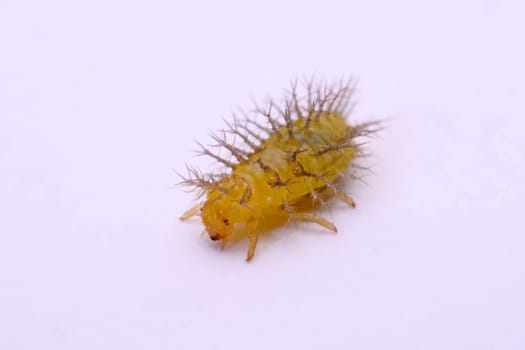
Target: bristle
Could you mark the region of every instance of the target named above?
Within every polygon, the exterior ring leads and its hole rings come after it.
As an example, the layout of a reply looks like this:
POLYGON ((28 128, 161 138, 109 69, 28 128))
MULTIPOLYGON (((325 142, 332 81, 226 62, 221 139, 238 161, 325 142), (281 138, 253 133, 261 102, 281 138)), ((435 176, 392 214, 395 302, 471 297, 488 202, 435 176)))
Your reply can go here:
POLYGON ((267 109, 264 109, 260 107, 254 102, 255 106, 255 112, 265 117, 266 118, 268 123, 271 127, 271 131, 273 132, 277 132, 280 127, 279 123, 277 121, 272 114, 272 110, 274 106, 273 100, 270 100, 267 109))
POLYGON ((315 153, 315 155, 319 156, 331 151, 341 151, 341 150, 350 148, 353 149, 357 148, 357 145, 350 141, 345 141, 347 142, 335 143, 331 143, 327 145, 324 149, 322 149, 315 153))
POLYGON ((306 118, 304 128, 304 130, 309 130, 312 119, 312 117, 315 111, 315 104, 314 97, 312 89, 313 89, 313 80, 311 80, 306 82, 307 98, 306 106, 304 107, 306 114, 306 118))
POLYGON ((293 102, 287 99, 286 101, 285 99, 285 106, 282 115, 285 121, 285 125, 288 133, 288 137, 292 139, 294 137, 293 132, 293 124, 294 122, 291 116, 292 112, 292 108, 293 102))
POLYGON ((249 154, 245 151, 230 144, 228 142, 225 138, 225 137, 222 138, 215 134, 211 133, 210 132, 210 137, 216 141, 217 143, 218 144, 213 146, 223 147, 229 151, 237 160, 240 163, 247 161, 247 158, 249 154))
MULTIPOLYGON (((261 125, 257 122, 255 120, 249 119, 244 120, 249 124, 251 124, 269 135, 272 134, 272 130, 265 127, 261 125)), ((264 141, 264 139, 260 139, 263 141, 264 141)))
POLYGON ((317 95, 317 110, 315 114, 314 119, 315 122, 319 122, 320 115, 325 111, 324 106, 327 102, 327 98, 329 93, 328 87, 326 82, 325 82, 323 83, 322 83, 318 90, 317 95))
POLYGON ((343 94, 334 105, 334 110, 341 114, 346 115, 350 114, 352 107, 349 108, 350 104, 352 103, 353 99, 351 98, 353 94, 353 88, 351 85, 351 81, 350 79, 345 87, 344 86, 343 94))
POLYGON ((257 142, 262 143, 265 139, 259 135, 255 132, 249 128, 247 124, 250 124, 249 119, 241 109, 240 113, 241 112, 245 118, 242 123, 234 114, 234 125, 235 127, 243 129, 247 134, 248 135, 254 138, 257 142))
POLYGON ((333 92, 327 109, 330 111, 334 111, 341 112, 340 109, 342 101, 348 100, 350 98, 351 92, 350 84, 350 80, 346 81, 346 82, 342 79, 339 83, 339 87, 333 92))
POLYGON ((232 126, 229 122, 225 120, 226 125, 229 127, 229 130, 225 131, 231 134, 239 136, 245 143, 247 145, 255 152, 259 150, 259 146, 258 146, 249 139, 248 136, 239 131, 240 126, 237 122, 237 120, 238 119, 234 118, 234 125, 232 126))
POLYGON ((371 122, 367 122, 355 125, 351 128, 353 129, 355 134, 353 137, 366 136, 366 137, 375 135, 376 134, 385 129, 384 122, 385 121, 373 121, 371 122))
POLYGON ((205 147, 200 143, 196 142, 201 148, 201 151, 196 151, 198 154, 208 156, 223 164, 228 167, 233 169, 237 164, 231 162, 213 153, 205 147))
POLYGON ((200 197, 207 191, 219 189, 219 183, 222 178, 224 178, 225 174, 203 174, 199 169, 186 165, 186 169, 188 174, 189 175, 185 176, 177 172, 177 175, 183 180, 177 184, 190 187, 190 191, 197 191, 197 197, 200 197))
POLYGON ((297 95, 297 79, 296 79, 292 81, 291 86, 291 92, 290 90, 289 94, 291 97, 293 108, 295 112, 298 119, 302 119, 303 118, 303 114, 302 114, 300 102, 297 95))

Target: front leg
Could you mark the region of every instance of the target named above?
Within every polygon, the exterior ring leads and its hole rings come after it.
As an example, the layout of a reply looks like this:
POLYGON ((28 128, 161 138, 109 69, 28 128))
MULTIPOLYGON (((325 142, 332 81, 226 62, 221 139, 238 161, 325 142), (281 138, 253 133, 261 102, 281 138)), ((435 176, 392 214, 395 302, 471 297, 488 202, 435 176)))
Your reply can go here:
POLYGON ((184 213, 180 218, 180 220, 184 221, 190 218, 190 217, 200 215, 200 211, 201 211, 204 204, 204 202, 203 202, 194 206, 184 213))
POLYGON ((257 222, 255 218, 253 218, 247 223, 248 229, 248 235, 250 242, 249 248, 247 254, 246 261, 250 261, 253 258, 255 251, 258 239, 257 222))

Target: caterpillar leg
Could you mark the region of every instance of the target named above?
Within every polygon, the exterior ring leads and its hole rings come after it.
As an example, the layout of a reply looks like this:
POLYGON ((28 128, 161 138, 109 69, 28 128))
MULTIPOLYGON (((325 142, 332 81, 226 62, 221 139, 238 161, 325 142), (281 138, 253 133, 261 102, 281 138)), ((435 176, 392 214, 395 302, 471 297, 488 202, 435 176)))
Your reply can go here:
POLYGON ((284 209, 285 209, 289 216, 289 221, 304 222, 311 222, 316 223, 324 227, 333 232, 337 232, 337 229, 335 225, 329 221, 313 213, 307 212, 296 212, 289 203, 285 201, 284 205, 284 209))
MULTIPOLYGON (((356 206, 355 202, 351 197, 335 187, 334 185, 331 185, 327 187, 316 196, 320 199, 316 199, 322 203, 323 203, 323 196, 331 197, 329 196, 334 195, 335 195, 337 199, 338 199, 350 206, 350 207, 355 208, 356 206)), ((311 194, 315 199, 315 196, 313 192, 311 194)))
POLYGON ((224 250, 227 244, 227 237, 224 237, 221 242, 220 249, 223 250, 224 250))
POLYGON ((253 258, 255 251, 259 235, 257 231, 257 221, 253 220, 249 222, 248 223, 249 232, 248 235, 250 242, 249 248, 247 254, 246 261, 250 261, 253 258))
POLYGON ((334 189, 335 197, 349 205, 350 207, 355 208, 356 206, 355 202, 351 197, 337 189, 334 189))
POLYGON ((205 203, 200 203, 194 206, 184 213, 182 215, 179 219, 183 221, 186 220, 194 216, 200 215, 200 212, 204 204, 205 203))
MULTIPOLYGON (((356 206, 355 201, 348 195, 343 192, 339 189, 330 181, 325 178, 325 177, 307 173, 306 176, 311 176, 319 180, 324 182, 325 188, 319 194, 323 195, 326 194, 331 194, 337 196, 335 197, 344 202, 350 206, 350 207, 355 208, 356 206)), ((314 191, 310 191, 313 198, 317 197, 314 191)))
POLYGON ((316 223, 326 228, 331 231, 336 232, 337 232, 337 229, 335 225, 331 222, 315 214, 311 213, 294 213, 292 218, 296 221, 311 222, 316 223))

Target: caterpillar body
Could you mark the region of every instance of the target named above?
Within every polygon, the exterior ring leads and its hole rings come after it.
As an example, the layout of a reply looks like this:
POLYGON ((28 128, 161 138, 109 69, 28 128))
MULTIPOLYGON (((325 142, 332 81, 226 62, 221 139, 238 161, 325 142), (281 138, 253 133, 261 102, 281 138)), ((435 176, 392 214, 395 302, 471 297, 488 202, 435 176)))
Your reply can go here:
POLYGON ((229 124, 222 137, 212 134, 217 146, 229 152, 230 158, 221 157, 202 145, 199 153, 211 157, 226 167, 229 171, 218 174, 204 174, 195 168, 188 167, 188 176, 183 176, 182 184, 190 186, 206 196, 205 200, 191 208, 181 216, 181 221, 200 214, 210 240, 221 241, 221 249, 233 238, 234 228, 250 241, 246 259, 251 260, 254 255, 262 224, 274 221, 279 224, 289 221, 316 223, 331 231, 337 232, 335 224, 313 212, 316 205, 325 203, 326 199, 334 196, 354 208, 356 204, 351 197, 343 192, 339 181, 351 168, 359 169, 354 160, 363 155, 362 145, 356 140, 378 131, 378 121, 352 125, 347 122, 352 91, 351 81, 341 81, 333 85, 319 83, 314 87, 313 80, 305 83, 306 94, 298 98, 297 82, 293 82, 282 103, 269 102, 265 108, 257 107, 255 113, 265 120, 265 126, 255 118, 247 115, 243 121, 234 116, 234 124, 229 124), (232 134, 242 140, 241 146, 227 141, 226 134, 232 134))

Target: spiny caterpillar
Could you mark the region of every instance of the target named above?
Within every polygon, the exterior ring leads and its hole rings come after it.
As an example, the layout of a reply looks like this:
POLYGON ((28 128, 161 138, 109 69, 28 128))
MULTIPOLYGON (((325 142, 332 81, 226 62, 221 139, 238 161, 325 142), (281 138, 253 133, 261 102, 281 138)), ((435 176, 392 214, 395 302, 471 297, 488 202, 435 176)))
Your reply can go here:
POLYGON ((378 130, 378 121, 351 125, 346 122, 353 89, 350 80, 342 80, 332 85, 308 81, 304 84, 305 94, 299 98, 296 80, 280 104, 270 100, 264 108, 257 106, 254 115, 244 114, 243 120, 234 115, 233 124, 226 122, 228 129, 222 131, 222 136, 210 134, 217 144, 211 145, 229 153, 230 157, 223 157, 198 143, 201 149, 198 153, 212 158, 227 168, 226 172, 205 174, 188 165, 188 176, 184 177, 182 183, 198 191, 200 196, 206 195, 206 200, 196 205, 183 214, 180 219, 185 220, 196 215, 200 215, 211 241, 221 240, 221 249, 235 236, 239 238, 248 238, 250 242, 246 260, 252 260, 260 233, 269 223, 276 227, 284 224, 288 221, 316 223, 333 232, 337 232, 336 225, 311 211, 319 204, 324 205, 327 198, 334 197, 355 208, 355 201, 341 190, 339 182, 349 168, 356 169, 362 168, 353 161, 363 155, 362 146, 356 139, 372 134, 378 130), (229 142, 227 135, 240 139, 243 143, 229 142), (262 117, 267 125, 260 122, 262 117))

